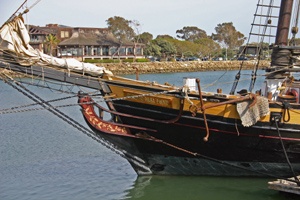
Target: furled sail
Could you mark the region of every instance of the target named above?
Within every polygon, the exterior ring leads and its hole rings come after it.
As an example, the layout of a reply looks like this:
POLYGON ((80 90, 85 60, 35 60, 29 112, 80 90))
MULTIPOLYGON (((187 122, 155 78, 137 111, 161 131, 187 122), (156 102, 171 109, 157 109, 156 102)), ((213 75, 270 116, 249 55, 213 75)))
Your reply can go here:
POLYGON ((0 30, 0 49, 13 55, 15 61, 24 66, 38 65, 47 66, 54 66, 58 67, 65 68, 71 71, 79 72, 97 76, 106 73, 111 73, 110 71, 105 69, 104 67, 100 67, 93 64, 81 62, 73 58, 65 58, 67 59, 53 57, 45 54, 29 45, 30 38, 22 17, 23 16, 18 16, 13 19, 2 26, 0 30))

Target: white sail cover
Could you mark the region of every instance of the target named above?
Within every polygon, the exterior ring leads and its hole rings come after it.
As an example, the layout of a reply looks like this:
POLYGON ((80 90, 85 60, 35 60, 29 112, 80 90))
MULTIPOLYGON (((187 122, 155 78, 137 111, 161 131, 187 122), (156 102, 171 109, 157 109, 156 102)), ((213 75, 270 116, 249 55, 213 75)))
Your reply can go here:
POLYGON ((73 58, 68 58, 64 59, 62 58, 58 58, 51 56, 47 55, 29 45, 30 39, 29 34, 24 23, 22 16, 18 16, 13 19, 2 26, 0 32, 0 46, 1 50, 5 50, 14 53, 16 57, 16 61, 20 64, 26 66, 37 65, 48 66, 50 65, 58 67, 66 68, 69 70, 79 72, 87 73, 93 75, 100 75, 104 73, 111 73, 110 71, 105 69, 104 67, 100 67, 93 64, 81 62, 73 58))

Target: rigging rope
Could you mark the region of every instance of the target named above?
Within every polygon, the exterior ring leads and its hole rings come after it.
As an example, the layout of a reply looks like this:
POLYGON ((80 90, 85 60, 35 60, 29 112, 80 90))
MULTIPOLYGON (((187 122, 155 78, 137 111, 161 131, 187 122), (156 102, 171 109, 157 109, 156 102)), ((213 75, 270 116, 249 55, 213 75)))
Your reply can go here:
POLYGON ((298 32, 298 23, 299 19, 300 5, 299 0, 298 0, 293 4, 295 4, 293 13, 294 17, 293 15, 293 20, 292 25, 293 23, 292 30, 291 35, 292 33, 292 35, 290 43, 291 42, 292 44, 290 45, 296 46, 296 35, 298 32))
MULTIPOLYGON (((278 122, 279 122, 281 117, 277 116, 275 118, 275 122, 278 135, 280 139, 280 141, 282 148, 283 151, 288 165, 293 175, 294 175, 295 181, 291 181, 297 183, 298 186, 300 186, 300 182, 294 171, 294 170, 291 164, 288 156, 284 145, 283 142, 281 134, 279 129, 278 122)), ((292 180, 287 179, 290 181, 292 180)))
MULTIPOLYGON (((18 83, 23 84, 30 85, 42 88, 44 88, 48 89, 53 92, 56 91, 60 93, 74 94, 73 95, 73 96, 56 99, 48 101, 49 102, 53 102, 63 100, 74 97, 77 97, 77 92, 73 92, 72 90, 74 89, 74 84, 68 84, 64 83, 64 85, 61 83, 44 79, 40 79, 41 77, 39 76, 36 78, 32 75, 29 73, 31 77, 31 81, 26 81, 25 82, 24 77, 17 77, 18 81, 18 83), (65 86, 69 89, 66 91, 62 90, 63 86, 65 86), (52 85, 60 87, 59 89, 53 87, 52 85), (35 83, 34 80, 38 80, 35 83)), ((105 99, 101 98, 100 100, 94 101, 97 103, 122 100, 138 98, 149 96, 153 96, 163 94, 182 91, 183 88, 180 88, 173 90, 159 92, 155 92, 146 94, 136 95, 118 98, 110 99, 105 99)), ((23 108, 33 106, 38 104, 28 104, 30 105, 25 105, 17 107, 2 109, 0 109, 0 114, 4 114, 15 113, 33 111, 43 110, 48 109, 43 107, 41 108, 35 108, 19 110, 16 109, 23 108)), ((87 93, 95 98, 98 96, 102 96, 103 95, 99 94, 99 90, 92 92, 83 91, 85 89, 77 85, 78 89, 82 92, 87 93)), ((65 105, 55 106, 55 108, 59 108, 73 106, 78 106, 78 104, 69 104, 65 105)), ((216 81, 212 82, 214 83, 207 84, 202 87, 205 88, 215 85, 216 81)), ((226 70, 217 80, 220 80, 227 72, 226 70)), ((226 84, 230 84, 233 82, 221 82, 222 85, 226 84)), ((248 79, 240 79, 240 82, 250 80, 248 79)), ((11 69, 7 68, 5 68, 9 70, 11 69)))
POLYGON ((37 104, 42 106, 42 107, 58 117, 72 126, 83 133, 96 141, 112 151, 117 154, 126 159, 130 162, 134 163, 139 166, 146 171, 149 171, 148 167, 146 167, 140 159, 123 150, 119 150, 115 145, 102 138, 98 137, 96 133, 90 130, 79 123, 75 120, 63 113, 46 101, 45 101, 40 97, 36 95, 32 92, 16 81, 10 77, 6 75, 6 77, 10 79, 14 84, 7 80, 4 82, 6 83, 32 100, 37 104))
MULTIPOLYGON (((144 165, 143 161, 137 158, 126 152, 120 150, 115 146, 109 142, 103 139, 98 137, 93 131, 91 131, 57 109, 59 107, 63 107, 77 105, 79 104, 72 104, 60 106, 53 106, 48 102, 52 102, 71 98, 76 96, 72 96, 46 101, 36 95, 30 91, 17 81, 6 75, 16 86, 11 83, 7 80, 3 79, 7 83, 37 103, 30 105, 41 105, 43 108, 35 108, 30 110, 39 110, 44 109, 48 110, 52 113, 83 133, 90 137, 109 149, 121 156, 127 159, 128 161, 140 166, 144 170, 150 172, 148 166, 144 165)), ((205 159, 225 165, 252 172, 271 177, 278 177, 271 174, 263 173, 265 172, 260 172, 253 170, 224 161, 220 160, 197 153, 191 152, 189 150, 181 148, 175 145, 162 141, 164 144, 177 149, 186 153, 192 154, 196 157, 201 157, 205 159)), ((172 91, 162 91, 164 92, 159 92, 147 94, 132 96, 122 98, 118 98, 114 100, 121 100, 129 98, 139 98, 144 96, 148 96, 167 93, 172 91)), ((4 114, 6 110, 0 110, 0 114, 4 114)), ((106 101, 113 101, 111 100, 103 100, 99 102, 106 101)), ((283 178, 281 179, 292 181, 288 179, 283 178)), ((13 112, 21 112, 19 110, 13 112)), ((25 107, 26 106, 22 106, 18 108, 25 107)), ((10 108, 13 110, 16 108, 10 108)), ((28 109, 23 111, 29 111, 28 109)))
MULTIPOLYGON (((267 17, 266 17, 263 29, 261 34, 259 33, 262 36, 260 37, 260 41, 258 44, 257 49, 258 59, 252 72, 252 76, 249 88, 249 92, 252 92, 253 89, 256 81, 258 67, 259 67, 260 60, 262 47, 265 35, 267 31, 267 28, 269 27, 271 31, 271 26, 268 26, 269 25, 268 21, 269 22, 271 16, 273 4, 274 4, 274 0, 270 0, 267 11, 266 16, 269 16, 267 17)), ((241 71, 243 67, 244 63, 244 60, 242 60, 238 72, 235 77, 235 79, 233 83, 232 88, 229 94, 233 95, 235 92, 241 76, 241 71)), ((255 22, 256 18, 256 15, 255 14, 253 20, 248 39, 244 48, 241 53, 241 54, 245 54, 245 50, 248 46, 250 43, 250 39, 253 32, 254 26, 256 26, 255 22)), ((255 13, 258 13, 259 9, 258 8, 264 4, 262 0, 262 4, 260 4, 260 0, 258 0, 258 2, 255 13)), ((260 25, 259 27, 259 31, 260 33, 260 25)), ((259 36, 258 39, 259 41, 259 36)))
MULTIPOLYGON (((264 38, 266 34, 269 23, 270 18, 269 17, 271 17, 272 9, 273 4, 274 6, 274 0, 270 0, 269 6, 267 12, 267 16, 270 16, 268 17, 266 17, 264 25, 265 25, 263 29, 261 38, 258 47, 257 45, 258 51, 258 59, 254 69, 253 69, 252 73, 251 80, 249 88, 249 92, 252 92, 253 89, 256 81, 257 73, 259 65, 261 58, 262 45, 263 45, 264 38)), ((270 29, 271 31, 271 28, 270 29)))
MULTIPOLYGON (((178 91, 177 89, 175 90, 170 90, 159 92, 155 92, 146 94, 136 95, 119 98, 109 99, 105 99, 101 98, 100 100, 94 102, 98 103, 103 102, 117 101, 121 100, 139 98, 149 96, 153 96, 163 94, 165 94, 178 91)), ((0 109, 0 114, 4 114, 15 113, 33 111, 49 109, 48 107, 34 108, 29 109, 17 110, 16 109, 28 107, 40 104, 38 103, 34 103, 36 104, 32 104, 15 107, 12 108, 0 109)), ((69 97, 65 97, 48 101, 44 101, 47 102, 53 102, 63 100, 65 100, 73 97, 77 97, 77 93, 74 92, 70 93, 75 95, 69 97)), ((26 82, 27 83, 26 84, 32 85, 34 86, 47 88, 51 90, 57 90, 55 89, 54 89, 49 86, 43 86, 39 85, 40 80, 36 85, 36 83, 32 83, 26 82)), ((78 103, 74 104, 70 104, 57 106, 51 106, 54 108, 58 108, 74 106, 78 106, 78 103)), ((98 94, 96 94, 100 91, 93 92, 89 92, 89 93, 84 91, 84 92, 96 97, 102 95, 98 94)), ((23 85, 20 83, 25 83, 22 81, 17 81, 13 78, 9 77, 11 81, 15 81, 13 82, 20 84, 18 85, 23 85)), ((3 76, 8 77, 5 73, 2 73, 3 76)), ((55 82, 51 82, 51 84, 56 84, 55 82)), ((7 81, 5 78, 2 79, 7 81)), ((58 90, 56 91, 60 91, 62 90, 58 90)), ((25 89, 25 86, 21 86, 24 87, 25 89)), ((82 89, 79 90, 82 91, 82 89)))

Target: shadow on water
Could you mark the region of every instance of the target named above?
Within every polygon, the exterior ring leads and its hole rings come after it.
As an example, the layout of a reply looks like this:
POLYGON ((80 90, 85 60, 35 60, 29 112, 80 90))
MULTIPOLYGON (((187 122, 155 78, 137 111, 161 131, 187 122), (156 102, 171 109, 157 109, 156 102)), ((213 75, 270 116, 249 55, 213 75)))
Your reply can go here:
POLYGON ((178 176, 141 176, 143 177, 138 177, 134 183, 133 188, 129 189, 125 198, 126 199, 139 199, 148 200, 159 199, 170 200, 183 199, 194 200, 192 199, 235 200, 239 199, 246 200, 272 200, 295 199, 300 198, 297 196, 289 195, 268 189, 267 183, 271 179, 263 178, 240 178, 226 177, 228 178, 220 177, 200 177, 178 176))

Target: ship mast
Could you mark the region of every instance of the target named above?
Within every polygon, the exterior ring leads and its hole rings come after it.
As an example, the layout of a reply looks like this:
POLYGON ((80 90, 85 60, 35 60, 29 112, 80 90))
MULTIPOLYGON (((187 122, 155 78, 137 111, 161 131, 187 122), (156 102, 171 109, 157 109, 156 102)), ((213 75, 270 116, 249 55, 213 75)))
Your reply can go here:
POLYGON ((292 12, 294 3, 294 0, 282 0, 281 3, 278 22, 275 43, 273 47, 273 50, 271 58, 271 66, 267 71, 271 72, 278 71, 275 73, 271 73, 266 77, 270 79, 275 78, 284 78, 283 74, 288 71, 289 71, 293 64, 292 60, 293 52, 297 47, 289 45, 288 37, 290 29, 290 25, 292 16, 292 12))
POLYGON ((293 3, 294 0, 282 0, 281 3, 279 17, 276 36, 275 45, 278 46, 282 45, 283 46, 287 46, 288 44, 288 38, 290 26, 291 16, 292 15, 293 3))

